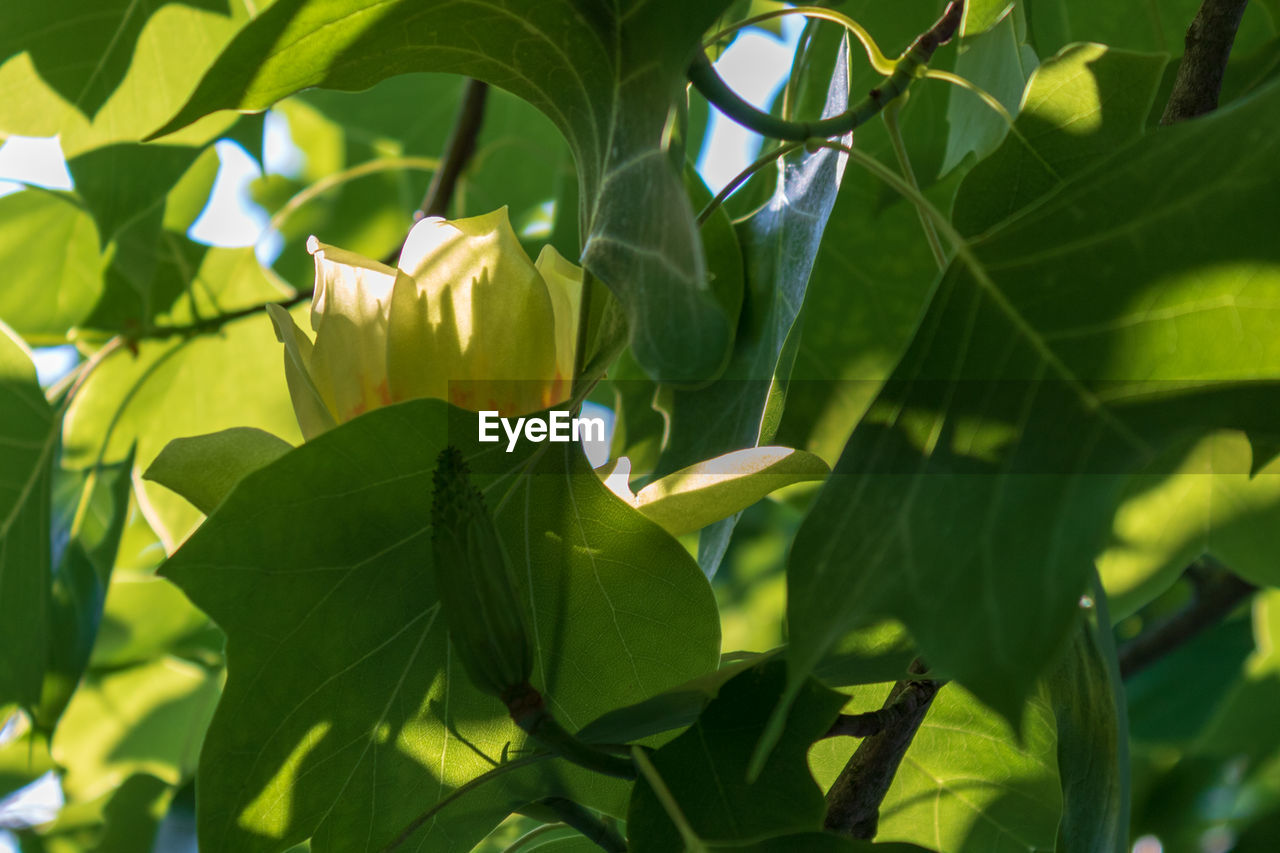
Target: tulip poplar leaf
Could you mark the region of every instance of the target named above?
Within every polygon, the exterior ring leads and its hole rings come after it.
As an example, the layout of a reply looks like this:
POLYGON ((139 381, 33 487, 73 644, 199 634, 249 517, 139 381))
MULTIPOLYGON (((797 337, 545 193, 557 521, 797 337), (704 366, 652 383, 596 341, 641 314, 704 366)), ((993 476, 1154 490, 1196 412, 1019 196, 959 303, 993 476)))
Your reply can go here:
MULTIPOLYGON (((796 339, 792 332, 804 299, 810 275, 846 167, 843 153, 825 149, 793 152, 782 160, 783 168, 768 202, 738 227, 749 291, 744 295, 743 319, 726 370, 714 384, 696 389, 676 390, 668 407, 670 435, 657 469, 660 476, 722 454, 771 442, 792 364, 796 339)), ((796 63, 832 69, 828 85, 805 92, 797 109, 826 116, 842 113, 849 105, 849 43, 837 33, 817 31, 796 63)), ((699 561, 709 576, 717 571, 737 519, 731 517, 703 531, 699 544, 699 561)))
MULTIPOLYGON (((48 2, 7 2, 0 5, 0 92, 0 135, 59 136, 66 157, 116 142, 136 142, 169 117, 184 103, 227 41, 244 24, 268 5, 269 0, 187 0, 168 2, 52 0, 48 2)), ((221 116, 202 122, 170 141, 203 145, 226 129, 230 121, 221 116)))
MULTIPOLYGON (((742 843, 795 832, 819 830, 826 806, 820 789, 811 776, 804 758, 809 745, 829 729, 846 698, 813 680, 808 683, 788 722, 787 734, 758 780, 748 780, 746 772, 752 745, 767 722, 770 704, 786 688, 786 665, 781 659, 771 659, 737 674, 723 686, 688 730, 653 753, 650 760, 680 806, 696 836, 709 843, 742 843)), ((681 836, 650 785, 643 778, 634 788, 628 813, 628 835, 633 853, 663 853, 681 848, 681 836)))
POLYGON ((721 366, 731 339, 731 326, 709 285, 691 210, 678 175, 668 163, 662 140, 674 97, 683 92, 684 72, 702 33, 727 0, 690 7, 676 0, 643 0, 616 7, 551 0, 497 0, 480 4, 450 0, 425 7, 411 0, 322 2, 318 0, 281 0, 240 31, 212 67, 185 106, 156 135, 167 134, 219 109, 260 110, 307 87, 361 90, 393 75, 416 71, 444 71, 467 74, 515 93, 543 111, 565 136, 576 157, 581 188, 582 264, 616 293, 631 321, 632 344, 647 370, 667 380, 706 380, 721 366))
POLYGON ((733 452, 693 465, 652 482, 635 495, 633 503, 639 511, 674 535, 692 532, 739 512, 780 488, 800 482, 821 481, 829 472, 829 468, 818 456, 802 451, 780 447, 758 447, 733 452))
MULTIPOLYGON (((880 808, 877 842, 915 843, 938 853, 966 853, 971 850, 1046 853, 1059 849, 1113 849, 1109 848, 1056 848, 1055 839, 1062 813, 1062 795, 1059 789, 1055 722, 1047 690, 1038 687, 1013 726, 958 685, 947 684, 938 693, 906 753, 880 808)), ((810 754, 810 764, 820 785, 829 786, 857 746, 849 738, 833 738, 818 743, 810 754)), ((877 708, 886 690, 883 686, 855 694, 853 701, 877 708)))
POLYGON ((1130 767, 1128 738, 1129 722, 1109 614, 1101 582, 1093 583, 1089 603, 1065 653, 1046 681, 1057 725, 1058 762, 1063 798, 1063 817, 1059 829, 1059 850, 1092 850, 1123 849, 1129 842, 1130 767))
POLYGON ((103 268, 97 231, 92 217, 69 196, 35 188, 0 197, 0 263, 6 271, 6 285, 0 289, 0 317, 32 344, 57 344, 65 341, 68 331, 87 316, 102 290, 103 268))
POLYGON ((177 438, 169 442, 146 470, 144 477, 182 495, 203 513, 210 514, 245 476, 274 461, 293 448, 289 443, 263 430, 250 427, 234 427, 216 433, 186 438, 177 438))
POLYGON ((10 651, 0 656, 0 708, 16 703, 31 707, 39 700, 45 667, 45 649, 49 640, 51 580, 50 513, 52 471, 59 439, 58 422, 39 385, 29 351, 10 328, 0 322, 0 647, 10 651), (32 649, 31 653, 12 653, 19 649, 32 649))
MULTIPOLYGON (((1110 49, 1098 44, 1071 45, 1032 72, 1013 128, 998 149, 969 172, 957 192, 953 224, 964 234, 979 234, 1109 156, 1118 147, 1132 142, 1141 136, 1167 61, 1165 56, 1110 49)), ((953 97, 973 97, 967 93, 958 92, 953 97)))
POLYGON ((1269 236, 1274 187, 1280 178, 1280 143, 1264 130, 1266 117, 1280 107, 1280 85, 1275 85, 1211 116, 1145 138, 972 244, 942 278, 909 350, 851 438, 796 539, 790 559, 788 609, 796 685, 842 632, 888 615, 904 621, 925 659, 1011 717, 1070 629, 1091 559, 1100 547, 1126 476, 1145 465, 1176 439, 1224 428, 1275 428, 1274 384, 1280 373, 1280 250, 1269 236))
MULTIPOLYGON (((383 407, 331 430, 245 478, 163 570, 228 633, 228 682, 202 751, 198 789, 201 850, 265 852, 310 838, 314 852, 346 850, 355 836, 379 850, 424 810, 493 768, 526 755, 524 735, 508 720, 502 704, 473 687, 452 652, 433 587, 429 523, 432 473, 446 441, 460 446, 494 516, 529 610, 534 656, 533 680, 562 724, 573 731, 614 708, 629 705, 715 669, 719 648, 718 620, 710 587, 681 545, 607 490, 572 446, 538 444, 513 456, 474 442, 475 416, 432 399, 383 407)), ((626 787, 552 762, 535 762, 463 797, 414 834, 409 844, 440 851, 467 851, 513 809, 552 790, 563 791, 594 807, 620 814, 626 787)))

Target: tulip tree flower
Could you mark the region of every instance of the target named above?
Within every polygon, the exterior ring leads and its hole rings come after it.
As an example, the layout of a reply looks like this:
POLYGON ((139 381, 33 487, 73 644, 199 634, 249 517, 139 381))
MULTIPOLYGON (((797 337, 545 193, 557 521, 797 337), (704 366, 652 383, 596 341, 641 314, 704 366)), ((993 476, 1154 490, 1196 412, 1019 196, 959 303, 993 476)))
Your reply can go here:
POLYGON ((286 380, 303 435, 309 439, 372 408, 412 398, 435 397, 472 410, 496 410, 505 416, 522 416, 566 401, 572 386, 577 325, 582 300, 583 272, 547 245, 532 264, 510 226, 506 207, 485 215, 452 221, 434 217, 420 221, 406 238, 397 269, 311 239, 307 245, 315 260, 316 274, 311 320, 314 342, 280 306, 269 306, 278 337, 285 346, 286 380))

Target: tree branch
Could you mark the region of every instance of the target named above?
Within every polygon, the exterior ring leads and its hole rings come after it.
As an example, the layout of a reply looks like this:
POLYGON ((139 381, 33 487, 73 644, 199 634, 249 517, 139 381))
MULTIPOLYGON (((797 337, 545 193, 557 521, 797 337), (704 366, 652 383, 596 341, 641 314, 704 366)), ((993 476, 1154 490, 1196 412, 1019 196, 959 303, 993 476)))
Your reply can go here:
POLYGON ((445 216, 459 178, 467 166, 475 151, 479 134, 483 124, 485 106, 489 87, 486 83, 473 79, 468 81, 455 121, 454 126, 445 148, 439 169, 435 171, 422 203, 413 216, 415 222, 429 216, 445 216))
POLYGON ((309 287, 284 300, 256 304, 232 311, 221 313, 185 324, 152 326, 136 334, 128 336, 131 341, 162 338, 178 335, 191 336, 216 331, 227 323, 259 314, 272 304, 288 309, 311 299, 313 292, 309 287))
POLYGON ((1204 0, 1185 37, 1185 51, 1178 70, 1173 90, 1160 121, 1161 125, 1169 125, 1213 111, 1217 107, 1226 66, 1248 0, 1204 0))
MULTIPOLYGON (((412 216, 413 224, 429 216, 445 216, 459 180, 475 152, 479 135, 483 124, 485 106, 489 89, 488 84, 471 78, 467 84, 438 168, 434 173, 420 206, 412 216)), ((401 249, 395 246, 381 262, 395 268, 401 249)))
POLYGON ((1224 573, 1216 578, 1199 582, 1194 600, 1187 606, 1121 647, 1118 653, 1119 670, 1123 679, 1127 679, 1187 642, 1229 614, 1257 590, 1255 586, 1229 573, 1224 573))
MULTIPOLYGON (((941 685, 938 680, 920 679, 899 681, 891 691, 880 711, 867 715, 852 715, 861 719, 856 726, 883 724, 880 729, 864 739, 827 793, 828 812, 825 821, 826 829, 860 839, 873 839, 877 829, 879 808, 903 758, 941 685)), ((924 666, 917 660, 912 666, 912 673, 924 673, 924 666)))

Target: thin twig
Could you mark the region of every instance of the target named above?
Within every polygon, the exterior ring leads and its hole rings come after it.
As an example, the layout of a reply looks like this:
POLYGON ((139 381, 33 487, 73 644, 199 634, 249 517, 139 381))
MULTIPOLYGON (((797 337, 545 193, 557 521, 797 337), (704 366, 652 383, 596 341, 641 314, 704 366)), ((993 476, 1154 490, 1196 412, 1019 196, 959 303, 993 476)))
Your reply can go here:
POLYGON ((789 121, 760 110, 736 94, 717 73, 703 51, 697 51, 687 72, 690 81, 707 100, 730 119, 762 135, 786 141, 802 141, 843 136, 878 114, 885 106, 904 93, 928 64, 937 48, 951 40, 959 28, 965 5, 964 0, 952 0, 936 23, 917 38, 894 64, 892 74, 858 103, 836 116, 810 121, 789 121))
POLYGON ((484 117, 484 111, 488 93, 488 84, 472 79, 467 84, 451 134, 446 144, 439 168, 434 174, 421 205, 414 215, 415 222, 428 216, 445 216, 459 179, 474 154, 484 117))
POLYGON ((1160 121, 1161 125, 1169 125, 1213 111, 1218 105, 1223 78, 1229 57, 1248 0, 1204 0, 1185 37, 1185 52, 1181 60, 1172 92, 1160 121))
POLYGON ((1117 653, 1121 677, 1127 679, 1181 646, 1226 617, 1257 590, 1255 586, 1228 572, 1214 579, 1201 583, 1192 602, 1184 608, 1124 645, 1117 653))
MULTIPOLYGON (((927 679, 899 681, 892 689, 879 714, 884 727, 864 739, 827 793, 828 812, 825 821, 826 829, 860 839, 873 839, 877 829, 879 808, 903 758, 941 685, 938 681, 927 679)), ((917 660, 912 666, 912 672, 923 673, 923 665, 917 660)))
POLYGON ((180 336, 191 336, 216 331, 227 323, 253 316, 264 311, 268 305, 277 305, 286 309, 294 307, 310 299, 314 291, 309 288, 298 292, 294 296, 278 301, 254 304, 238 310, 222 313, 186 324, 153 326, 130 336, 132 341, 180 336))

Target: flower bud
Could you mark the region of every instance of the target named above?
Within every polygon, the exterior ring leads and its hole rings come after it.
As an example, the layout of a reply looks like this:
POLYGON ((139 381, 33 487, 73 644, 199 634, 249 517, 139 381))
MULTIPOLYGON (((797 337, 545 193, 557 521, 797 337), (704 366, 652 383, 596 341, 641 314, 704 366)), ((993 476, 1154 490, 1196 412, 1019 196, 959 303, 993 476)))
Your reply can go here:
POLYGON ((448 446, 439 456, 433 479, 432 549, 436 589, 455 650, 474 686, 506 702, 528 684, 533 663, 529 634, 517 592, 518 588, 507 554, 479 490, 470 482, 466 465, 459 450, 448 446))

